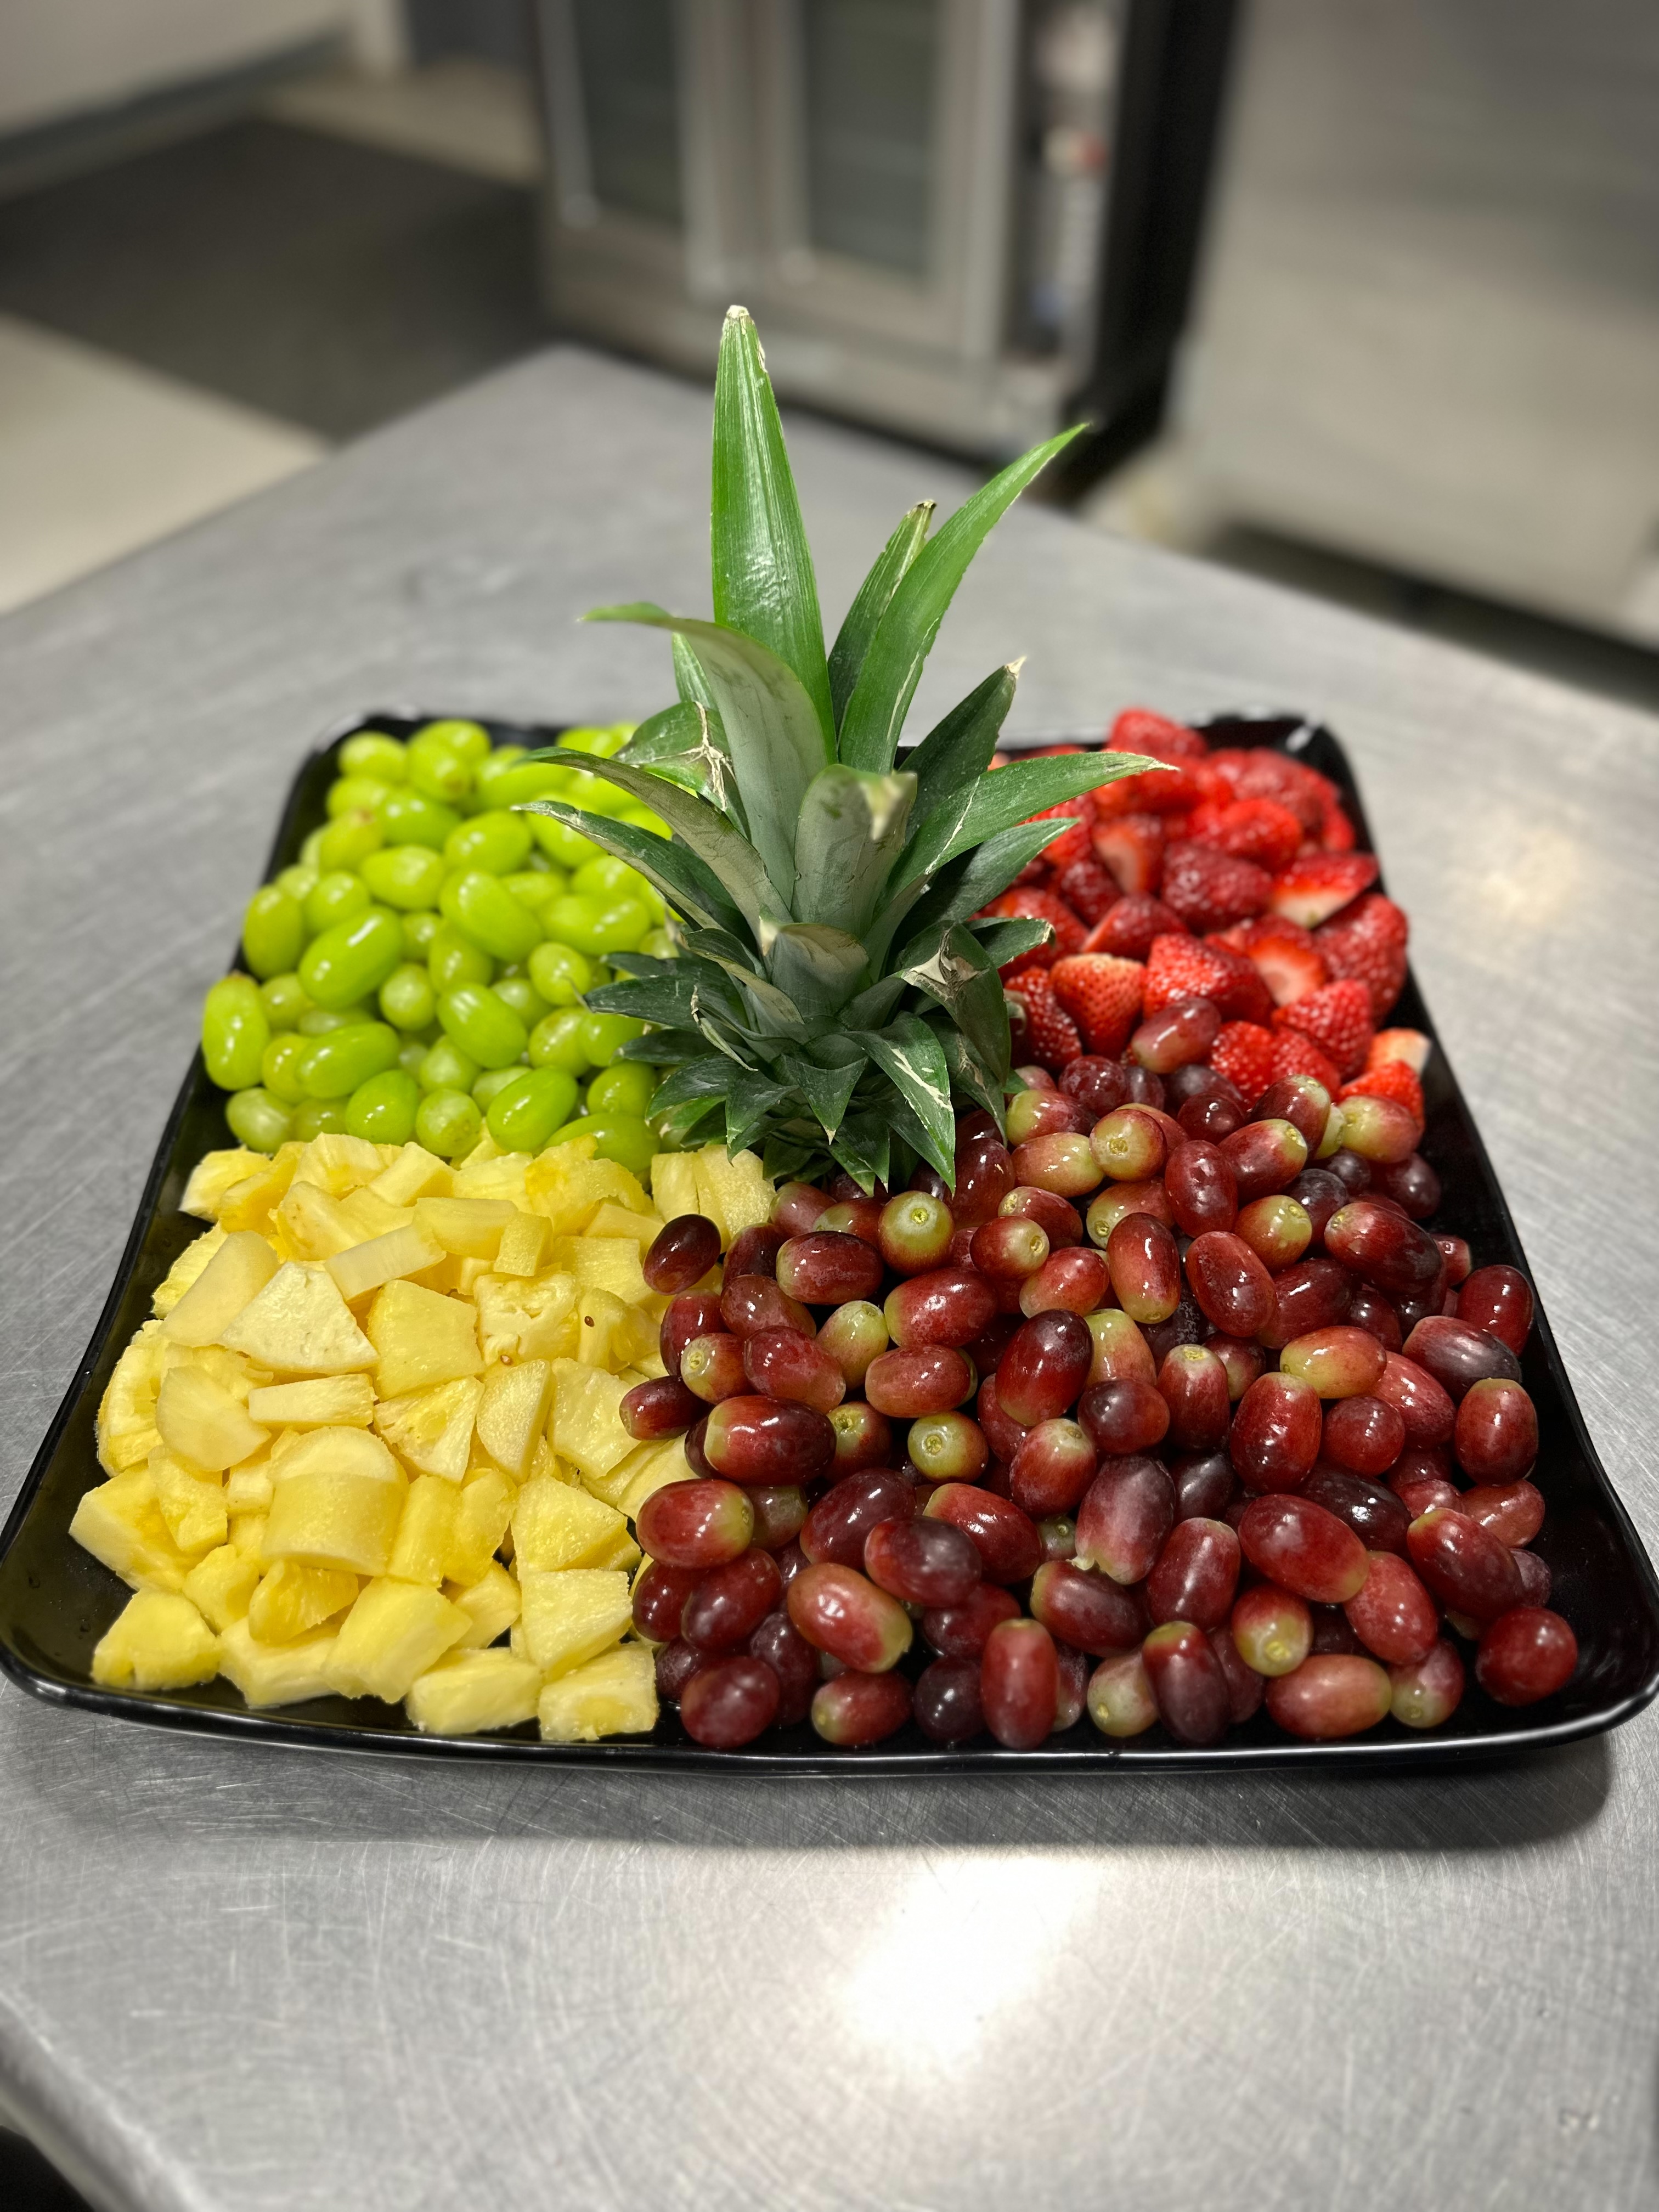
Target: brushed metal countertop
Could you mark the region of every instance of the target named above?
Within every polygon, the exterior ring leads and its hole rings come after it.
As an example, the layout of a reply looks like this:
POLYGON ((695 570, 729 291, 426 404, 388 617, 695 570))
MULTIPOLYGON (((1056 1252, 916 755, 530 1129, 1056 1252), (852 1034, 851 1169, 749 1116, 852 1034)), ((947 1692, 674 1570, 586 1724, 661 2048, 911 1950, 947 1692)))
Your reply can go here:
MULTIPOLYGON (((1216 2212, 1636 2205, 1651 2201, 1659 2072, 1659 1716, 1529 1764, 1443 1778, 773 1783, 422 1766, 197 1741, 45 1706, 0 1688, 0 2094, 99 2204, 210 2212, 437 2212, 460 2204, 980 2212, 1008 2203, 1216 2212)), ((562 348, 396 426, 284 486, 0 624, 0 1214, 1 1489, 14 1493, 94 1322, 164 1116, 298 756, 332 723, 376 706, 577 719, 641 714, 670 694, 661 640, 571 618, 607 599, 706 605, 707 394, 562 348)), ((1288 702, 1326 718, 1351 748, 1395 891, 1414 917, 1413 958, 1508 1194, 1594 1438, 1650 1546, 1659 1538, 1659 1382, 1650 1358, 1659 1243, 1659 721, 1259 585, 1024 509, 993 538, 947 623, 917 712, 945 703, 1003 658, 1029 654, 1015 727, 1085 726, 1135 700, 1181 714, 1288 702)), ((923 493, 958 498, 966 479, 935 459, 799 419, 791 438, 832 619, 898 512, 923 493)))

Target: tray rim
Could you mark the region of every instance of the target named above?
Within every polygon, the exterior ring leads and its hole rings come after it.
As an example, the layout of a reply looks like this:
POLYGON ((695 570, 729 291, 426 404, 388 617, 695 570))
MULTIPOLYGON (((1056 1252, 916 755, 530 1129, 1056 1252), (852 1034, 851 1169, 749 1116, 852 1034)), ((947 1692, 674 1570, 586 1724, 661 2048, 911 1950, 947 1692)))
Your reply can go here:
MULTIPOLYGON (((1659 1695, 1659 1655, 1638 1686, 1606 1705, 1566 1718, 1480 1735, 1437 1729, 1405 1740, 1371 1735, 1316 1743, 1287 1737, 1200 1747, 1091 1739, 1074 1745, 1016 1751, 990 1743, 835 1751, 809 1736, 803 1748, 747 1747, 729 1752, 633 1736, 562 1746, 515 1735, 443 1736, 292 1716, 296 1708, 227 1709, 185 1704, 164 1694, 116 1690, 41 1669, 14 1647, 9 1622, 0 1620, 0 1674, 40 1701, 177 1732, 333 1753, 690 1773, 726 1773, 784 1779, 1047 1772, 1082 1777, 1121 1772, 1164 1775, 1253 1771, 1419 1772, 1489 1765, 1605 1734, 1629 1722, 1659 1695)), ((196 1050, 166 1118, 116 1269, 94 1328, 0 1531, 0 1570, 23 1530, 61 1438, 94 1375, 153 1225, 179 1128, 196 1095, 203 1068, 196 1050)), ((1540 1350, 1559 1390, 1567 1419, 1655 1620, 1659 1621, 1659 1573, 1590 1437, 1541 1302, 1534 1320, 1540 1350)), ((1294 755, 1322 736, 1335 747, 1347 771, 1347 801, 1363 849, 1375 851, 1357 780, 1340 739, 1326 724, 1302 713, 1257 705, 1194 718, 1188 726, 1202 732, 1219 725, 1261 731, 1256 741, 1294 755)), ((260 882, 267 881, 281 863, 309 773, 349 735, 392 721, 420 723, 434 716, 404 705, 340 718, 301 756, 288 788, 260 882)), ((1415 989, 1461 1105, 1504 1232, 1523 1262, 1525 1254, 1503 1188, 1411 968, 1406 987, 1415 989)), ((1102 735, 1095 730, 1007 733, 1000 744, 1005 754, 1070 744, 1097 750, 1102 735)), ((469 715, 495 732, 511 730, 544 737, 571 726, 469 715)))

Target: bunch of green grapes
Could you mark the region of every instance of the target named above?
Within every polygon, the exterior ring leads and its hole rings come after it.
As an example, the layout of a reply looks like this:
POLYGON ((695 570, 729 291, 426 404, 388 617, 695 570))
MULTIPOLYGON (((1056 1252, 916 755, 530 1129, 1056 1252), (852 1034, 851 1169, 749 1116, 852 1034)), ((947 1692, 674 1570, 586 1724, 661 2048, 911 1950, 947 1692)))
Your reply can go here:
MULTIPOLYGON (((299 860, 253 895, 243 922, 243 964, 207 993, 201 1041, 210 1077, 228 1093, 227 1121, 240 1142, 263 1152, 331 1129, 389 1144, 415 1139, 443 1158, 464 1157, 485 1128, 504 1149, 536 1152, 552 1140, 592 1133, 599 1153, 641 1174, 661 1142, 644 1119, 655 1079, 647 1066, 613 1059, 641 1024, 584 1008, 583 995, 611 978, 605 957, 629 950, 672 954, 662 899, 638 872, 549 817, 510 811, 526 799, 557 796, 666 835, 665 824, 608 785, 580 771, 522 761, 523 746, 495 746, 477 724, 450 720, 427 724, 405 743, 378 732, 359 732, 343 744, 324 826, 307 838, 299 860)), ((631 734, 628 725, 566 732, 564 746, 609 756, 631 734)))

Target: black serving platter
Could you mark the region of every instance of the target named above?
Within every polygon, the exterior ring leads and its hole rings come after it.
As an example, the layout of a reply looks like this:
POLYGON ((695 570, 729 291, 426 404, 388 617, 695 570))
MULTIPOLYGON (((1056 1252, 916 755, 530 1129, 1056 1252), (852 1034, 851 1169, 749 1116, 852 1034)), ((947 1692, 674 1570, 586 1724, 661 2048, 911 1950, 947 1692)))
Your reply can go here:
MULTIPOLYGON (((732 1753, 696 1746, 667 1709, 653 1735, 574 1746, 543 1745, 532 1723, 502 1735, 456 1740, 421 1735, 398 1706, 335 1698, 253 1712, 225 1680, 161 1695, 106 1689, 90 1680, 93 1648, 128 1598, 127 1588, 68 1537, 80 1496, 104 1478, 95 1455, 95 1413, 112 1370, 176 1256, 204 1225, 177 1210, 191 1170, 204 1154, 233 1141, 198 1054, 167 1121, 108 1302, 0 1536, 0 1667, 18 1686, 46 1700, 167 1728, 323 1750, 610 1768, 781 1775, 1185 1771, 1268 1768, 1364 1772, 1455 1767, 1571 1741, 1622 1724, 1659 1692, 1659 1580, 1588 1436, 1542 1308, 1523 1358, 1523 1380, 1537 1407, 1547 1519, 1534 1547, 1552 1568, 1554 1604, 1573 1625, 1581 1662, 1568 1687, 1537 1707, 1517 1711, 1497 1705, 1473 1681, 1450 1725, 1419 1735, 1390 1721, 1358 1739, 1310 1744, 1285 1737, 1261 1714, 1216 1747, 1178 1747, 1157 1729, 1118 1747, 1098 1736, 1085 1721, 1036 1751, 1008 1751, 983 1736, 960 1748, 933 1746, 914 1726, 866 1751, 834 1751, 803 1724, 732 1753)), ((1531 1273, 1480 1138, 1412 976, 1391 1018, 1436 1037, 1425 1084, 1428 1122, 1422 1149, 1441 1174, 1446 1196, 1436 1224, 1468 1239, 1478 1265, 1504 1261, 1531 1273)), ((1340 743, 1328 730, 1289 715, 1261 713, 1217 717, 1201 726, 1219 744, 1277 746, 1313 765, 1340 787, 1364 850, 1371 847, 1353 775, 1340 743)), ((322 823, 337 747, 359 728, 408 735, 427 718, 394 714, 353 722, 307 757, 289 793, 266 874, 293 861, 306 835, 322 823)), ((495 742, 548 743, 555 730, 489 724, 495 742)), ((1055 739, 1013 740, 1021 750, 1055 739)))

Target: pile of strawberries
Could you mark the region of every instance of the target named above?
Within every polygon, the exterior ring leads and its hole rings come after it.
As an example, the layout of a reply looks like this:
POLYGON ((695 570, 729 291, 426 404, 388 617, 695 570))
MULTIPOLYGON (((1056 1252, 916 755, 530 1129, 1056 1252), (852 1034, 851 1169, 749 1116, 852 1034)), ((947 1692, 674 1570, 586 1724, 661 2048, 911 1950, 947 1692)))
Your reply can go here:
POLYGON ((1143 708, 1118 715, 1107 749, 1153 757, 1169 767, 1128 776, 1051 811, 1073 823, 986 912, 1049 922, 1053 937, 1003 968, 1004 984, 1025 1015, 1023 1036, 1015 1011, 1014 1059, 1059 1072, 1079 1054, 1118 1057, 1141 1019, 1181 1000, 1206 999, 1224 1016, 1207 1061, 1252 1105, 1271 1083, 1299 1073, 1316 1078, 1337 1100, 1362 1091, 1394 1098, 1424 1122, 1420 1074, 1427 1042, 1415 1030, 1382 1028, 1407 975, 1407 916, 1376 887, 1377 861, 1355 850, 1355 834, 1334 784, 1304 763, 1274 749, 1212 749, 1201 734, 1143 708))

